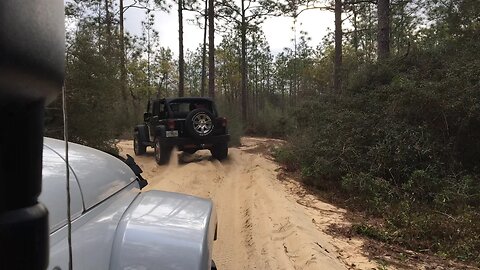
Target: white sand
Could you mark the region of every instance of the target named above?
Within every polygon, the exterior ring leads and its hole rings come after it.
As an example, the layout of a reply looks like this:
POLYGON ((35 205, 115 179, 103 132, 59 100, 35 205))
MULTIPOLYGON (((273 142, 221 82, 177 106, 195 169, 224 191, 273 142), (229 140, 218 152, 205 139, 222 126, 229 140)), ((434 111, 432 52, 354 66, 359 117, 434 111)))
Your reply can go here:
POLYGON ((276 141, 256 138, 243 138, 243 147, 229 149, 229 160, 222 162, 211 159, 209 151, 201 151, 182 159, 193 162, 178 165, 177 153, 173 153, 171 163, 166 166, 159 166, 155 163, 151 148, 145 156, 137 157, 133 156, 133 146, 131 141, 122 141, 118 145, 121 149, 121 154, 131 154, 143 170, 143 175, 150 183, 145 190, 156 189, 185 193, 212 199, 216 206, 219 224, 218 231, 218 239, 215 243, 213 258, 219 269, 225 270, 234 269, 376 269, 377 265, 361 254, 362 241, 358 239, 335 238, 324 232, 330 224, 345 224, 344 210, 323 202, 305 192, 297 182, 287 179, 282 181, 277 179, 278 164, 260 155, 245 152, 260 143, 276 143, 276 141))

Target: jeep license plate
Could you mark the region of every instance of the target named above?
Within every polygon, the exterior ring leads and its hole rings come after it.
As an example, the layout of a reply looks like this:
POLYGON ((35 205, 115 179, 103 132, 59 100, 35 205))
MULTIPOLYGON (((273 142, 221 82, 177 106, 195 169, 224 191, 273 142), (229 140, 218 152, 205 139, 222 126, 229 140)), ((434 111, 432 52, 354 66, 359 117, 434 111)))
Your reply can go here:
POLYGON ((172 131, 166 131, 166 137, 178 137, 178 130, 174 130, 172 131))

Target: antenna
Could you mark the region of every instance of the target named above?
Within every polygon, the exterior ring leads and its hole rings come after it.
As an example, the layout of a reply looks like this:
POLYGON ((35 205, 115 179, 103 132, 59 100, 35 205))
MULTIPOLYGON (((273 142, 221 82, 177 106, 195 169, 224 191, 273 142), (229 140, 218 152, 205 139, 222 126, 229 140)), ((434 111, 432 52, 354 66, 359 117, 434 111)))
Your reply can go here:
POLYGON ((67 203, 67 217, 68 225, 67 223, 68 236, 68 240, 69 262, 69 270, 73 270, 73 263, 72 261, 73 257, 72 253, 71 230, 71 205, 70 182, 70 168, 69 164, 68 145, 68 118, 67 107, 66 88, 64 83, 62 90, 62 108, 63 118, 64 130, 65 152, 66 174, 66 181, 67 203))

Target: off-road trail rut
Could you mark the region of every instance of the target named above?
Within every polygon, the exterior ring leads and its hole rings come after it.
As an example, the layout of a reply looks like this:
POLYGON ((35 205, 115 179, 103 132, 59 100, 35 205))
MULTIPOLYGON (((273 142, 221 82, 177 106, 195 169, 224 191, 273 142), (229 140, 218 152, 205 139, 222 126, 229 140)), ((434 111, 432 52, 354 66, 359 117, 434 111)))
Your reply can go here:
MULTIPOLYGON (((261 149, 282 142, 274 140, 244 137, 241 147, 229 149, 229 159, 222 162, 211 159, 209 151, 200 151, 193 155, 176 157, 180 153, 174 153, 170 165, 160 166, 155 163, 151 149, 145 156, 135 157, 136 161, 144 171, 144 176, 149 182, 146 190, 155 189, 184 193, 212 199, 217 210, 218 220, 218 238, 214 245, 213 259, 221 270, 238 269, 375 269, 375 264, 361 254, 361 241, 357 239, 349 239, 330 236, 325 231, 330 224, 340 224, 345 223, 343 216, 345 211, 318 200, 313 196, 301 191, 302 187, 294 181, 286 179, 278 180, 279 165, 261 153, 261 149)), ((122 154, 129 154, 133 156, 133 145, 131 141, 122 141, 118 144, 122 154)))

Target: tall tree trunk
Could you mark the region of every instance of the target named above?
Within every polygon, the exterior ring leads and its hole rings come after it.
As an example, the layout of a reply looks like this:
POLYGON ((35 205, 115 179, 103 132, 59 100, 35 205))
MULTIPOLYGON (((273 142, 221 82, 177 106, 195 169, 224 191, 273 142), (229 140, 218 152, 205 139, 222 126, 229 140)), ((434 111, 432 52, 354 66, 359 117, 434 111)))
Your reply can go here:
POLYGON ((285 89, 285 85, 284 85, 285 83, 282 78, 280 81, 280 82, 282 101, 282 113, 286 112, 285 111, 286 106, 285 89))
POLYGON ((241 77, 242 75, 241 82, 241 96, 242 114, 242 118, 244 125, 247 121, 247 74, 246 51, 246 24, 244 0, 241 0, 241 8, 242 12, 241 25, 241 77))
POLYGON ((214 0, 208 0, 209 2, 208 19, 209 23, 209 96, 212 98, 216 97, 215 96, 215 52, 214 37, 215 33, 214 22, 215 11, 214 10, 214 0))
POLYGON ((183 0, 178 0, 178 15, 179 27, 178 31, 179 35, 179 72, 178 93, 179 97, 183 97, 184 95, 184 62, 183 41, 183 0))
POLYGON ((105 0, 105 10, 106 16, 105 14, 106 24, 106 29, 107 49, 107 62, 109 62, 111 55, 111 46, 112 34, 111 30, 112 26, 112 21, 110 11, 110 0, 105 0))
POLYGON ((379 60, 384 60, 390 57, 390 52, 390 0, 378 0, 377 8, 378 22, 377 45, 377 52, 379 60))
POLYGON ((169 75, 167 72, 165 80, 165 95, 166 97, 169 96, 168 85, 169 87, 169 75))
POLYGON ((200 96, 205 96, 205 92, 206 72, 206 45, 207 33, 208 13, 208 0, 205 0, 204 22, 204 34, 203 38, 202 57, 202 62, 201 81, 201 91, 200 96))
POLYGON ((151 84, 151 60, 150 45, 150 41, 148 37, 148 42, 147 49, 148 47, 147 56, 147 85, 150 86, 151 84))
POLYGON ((267 97, 270 98, 273 96, 272 93, 270 85, 270 65, 267 70, 266 78, 267 82, 266 80, 266 85, 267 93, 268 93, 267 97))
MULTIPOLYGON (((151 52, 150 33, 150 27, 148 27, 147 29, 146 27, 147 35, 147 85, 150 86, 151 84, 151 52)), ((147 17, 149 13, 150 12, 147 12, 147 17)))
POLYGON ((163 75, 159 80, 157 87, 157 99, 160 99, 161 95, 161 90, 163 85, 164 77, 163 75))
POLYGON ((358 51, 359 47, 359 43, 358 28, 358 23, 357 19, 358 15, 358 12, 356 8, 356 5, 352 5, 353 19, 353 41, 352 41, 357 59, 359 59, 358 51))
POLYGON ((290 79, 289 82, 289 96, 288 94, 289 102, 289 106, 292 107, 293 107, 293 95, 294 89, 293 91, 294 86, 293 81, 294 83, 293 79, 290 79))
POLYGON ((293 88, 291 104, 292 104, 294 107, 296 103, 297 89, 297 77, 298 79, 297 70, 297 40, 296 23, 297 21, 295 17, 294 22, 294 49, 293 68, 293 88))
POLYGON ((104 33, 102 32, 104 31, 103 29, 104 21, 102 17, 102 10, 101 8, 102 0, 98 0, 97 7, 97 18, 96 18, 98 30, 97 28, 97 33, 98 41, 97 39, 98 50, 99 52, 103 52, 102 47, 102 38, 104 33))
POLYGON ((252 116, 256 116, 258 112, 257 109, 257 105, 259 96, 258 83, 259 78, 258 71, 258 62, 259 61, 255 60, 255 68, 254 72, 255 76, 254 89, 252 92, 253 98, 253 108, 252 112, 253 112, 252 116))
POLYGON ((342 90, 342 79, 341 75, 342 71, 342 38, 343 34, 342 29, 342 21, 341 17, 342 13, 342 0, 335 0, 335 48, 334 71, 334 89, 336 94, 340 94, 342 90))
POLYGON ((127 101, 127 93, 126 70, 126 64, 124 32, 124 9, 123 0, 119 0, 120 16, 119 22, 120 26, 120 52, 121 50, 120 57, 120 78, 121 92, 122 98, 124 102, 124 106, 127 117, 128 119, 129 117, 129 113, 127 101))

